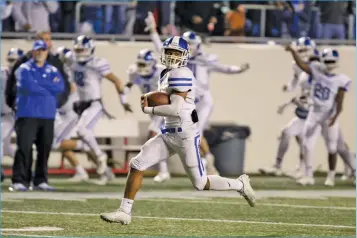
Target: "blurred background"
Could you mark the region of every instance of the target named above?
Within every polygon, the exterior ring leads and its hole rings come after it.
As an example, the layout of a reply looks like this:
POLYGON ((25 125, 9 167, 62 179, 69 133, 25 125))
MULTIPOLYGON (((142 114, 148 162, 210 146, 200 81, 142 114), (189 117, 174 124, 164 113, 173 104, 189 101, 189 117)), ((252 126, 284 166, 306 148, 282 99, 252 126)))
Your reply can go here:
MULTIPOLYGON (((189 29, 206 36, 235 36, 258 37, 291 38, 297 38, 303 36, 308 36, 315 39, 355 39, 356 26, 355 21, 355 1, 308 1, 304 0, 286 1, 205 1, 191 2, 181 1, 177 2, 171 1, 127 1, 123 0, 110 2, 102 1, 47 1, 49 6, 43 7, 41 1, 19 2, 14 2, 12 12, 2 20, 2 32, 33 32, 45 29, 53 32, 64 33, 121 34, 128 36, 134 35, 145 35, 145 20, 148 11, 153 12, 158 25, 159 32, 163 35, 178 35, 185 30, 189 29), (34 21, 27 25, 25 19, 36 16, 34 15, 45 8, 49 18, 43 17, 43 21, 39 22, 34 21)), ((13 1, 2 1, 3 5, 9 4, 13 1)))

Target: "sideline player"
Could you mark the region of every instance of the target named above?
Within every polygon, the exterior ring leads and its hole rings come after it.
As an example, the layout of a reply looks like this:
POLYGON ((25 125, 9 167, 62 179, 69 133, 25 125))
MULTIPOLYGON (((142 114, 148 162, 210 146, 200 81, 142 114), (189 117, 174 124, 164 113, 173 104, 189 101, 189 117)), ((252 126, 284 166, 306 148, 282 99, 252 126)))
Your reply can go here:
MULTIPOLYGON (((218 174, 218 173, 214 165, 214 157, 210 150, 208 143, 203 134, 204 130, 207 129, 210 116, 213 110, 213 99, 211 94, 209 81, 211 72, 218 72, 228 74, 238 74, 244 72, 249 69, 249 64, 245 63, 240 66, 230 65, 224 65, 219 63, 216 55, 203 53, 201 49, 201 38, 193 32, 189 31, 183 34, 182 37, 188 42, 189 46, 190 55, 189 55, 187 67, 192 71, 197 81, 196 86, 196 96, 195 100, 198 116, 200 120, 199 125, 199 129, 201 133, 201 149, 203 153, 203 157, 206 159, 207 173, 210 174, 218 174)), ((161 52, 162 43, 156 29, 156 23, 152 13, 148 11, 148 16, 145 20, 147 26, 145 30, 150 30, 150 35, 157 51, 157 52, 161 52)))
MULTIPOLYGON (((269 168, 263 168, 258 170, 263 174, 273 174, 277 176, 283 175, 281 168, 284 156, 288 148, 291 137, 295 137, 300 149, 300 162, 295 174, 294 177, 299 179, 302 175, 302 171, 304 168, 302 157, 301 142, 301 135, 304 123, 308 113, 310 97, 311 85, 305 77, 301 77, 303 71, 293 61, 293 77, 288 84, 283 86, 283 92, 293 92, 298 86, 300 89, 300 94, 298 98, 294 98, 289 102, 279 106, 278 113, 281 114, 287 106, 296 105, 295 114, 296 115, 283 129, 281 133, 275 165, 269 168)), ((317 59, 316 52, 316 43, 308 37, 302 37, 292 43, 294 47, 296 47, 297 52, 303 61, 307 63, 317 59)))
MULTIPOLYGON (((158 84, 162 70, 164 69, 164 66, 158 63, 156 58, 154 52, 148 49, 142 49, 139 53, 135 64, 130 65, 128 69, 129 81, 126 85, 124 89, 125 94, 129 92, 132 86, 135 85, 139 86, 140 90, 142 94, 158 90, 158 84)), ((155 136, 161 132, 160 128, 163 123, 163 117, 160 116, 150 115, 151 121, 148 128, 149 132, 149 139, 155 136)), ((162 182, 167 180, 171 178, 166 161, 159 163, 159 172, 154 178, 154 182, 162 182)))
POLYGON ((102 104, 101 85, 102 78, 106 78, 114 84, 120 96, 121 102, 125 110, 131 112, 131 108, 123 94, 123 85, 119 78, 111 71, 109 64, 106 59, 97 57, 94 56, 95 48, 94 42, 91 38, 84 35, 81 35, 75 39, 73 53, 66 60, 68 66, 74 74, 73 78, 77 87, 79 97, 79 101, 75 103, 75 111, 80 115, 77 127, 77 132, 82 141, 93 151, 98 161, 97 173, 103 175, 107 170, 107 154, 100 149, 93 132, 94 127, 101 117, 105 114, 107 114, 102 104))
POLYGON ((61 60, 68 75, 70 79, 71 87, 71 91, 68 99, 66 103, 60 108, 57 111, 54 130, 54 137, 53 142, 52 149, 61 149, 64 157, 67 158, 70 163, 75 169, 76 173, 69 181, 77 182, 89 180, 88 174, 76 157, 73 151, 65 148, 66 144, 76 132, 76 128, 79 118, 78 114, 73 110, 74 103, 78 101, 79 97, 77 92, 76 87, 72 79, 73 75, 70 70, 66 64, 66 56, 72 53, 70 49, 62 46, 62 47, 57 48, 56 53, 57 57, 61 60))
MULTIPOLYGON (((1 76, 2 84, 1 91, 2 89, 1 95, 2 99, 1 112, 1 156, 2 159, 4 155, 14 158, 15 150, 11 146, 11 135, 14 129, 15 120, 15 116, 13 110, 6 104, 5 97, 5 91, 7 80, 12 68, 17 60, 22 57, 24 53, 22 49, 16 48, 11 48, 7 54, 6 59, 7 63, 8 63, 7 67, 1 67, 1 76)), ((4 178, 3 172, 1 175, 1 182, 4 178)))
MULTIPOLYGON (((312 152, 316 142, 317 137, 322 130, 324 133, 329 154, 329 170, 325 185, 333 186, 335 175, 335 171, 338 141, 340 133, 338 118, 342 111, 345 92, 347 91, 351 81, 346 75, 333 73, 337 66, 339 55, 337 51, 332 49, 325 49, 322 54, 321 58, 322 62, 315 61, 309 64, 307 64, 303 61, 292 47, 289 44, 285 49, 291 53, 295 61, 300 68, 313 77, 310 77, 312 85, 312 98, 313 102, 308 114, 303 130, 303 141, 302 139, 304 161, 306 162, 305 176, 297 181, 298 184, 305 185, 313 185, 314 181, 312 167, 312 152)), ((344 161, 352 167, 350 161, 344 161)))
POLYGON ((161 56, 161 63, 167 67, 161 74, 159 90, 168 93, 170 98, 170 104, 161 106, 149 107, 146 96, 142 96, 142 109, 145 114, 164 116, 165 120, 165 127, 160 134, 151 139, 144 144, 139 154, 131 160, 130 165, 131 168, 127 180, 124 196, 120 207, 117 211, 101 214, 100 216, 104 221, 125 224, 130 224, 132 208, 136 193, 141 187, 144 171, 151 166, 161 161, 166 159, 171 155, 178 154, 193 185, 198 190, 231 190, 239 192, 247 201, 251 207, 255 205, 255 195, 247 175, 242 175, 237 179, 230 179, 214 175, 206 175, 199 153, 200 132, 197 126, 198 118, 196 113, 194 100, 195 96, 195 78, 192 72, 186 66, 188 60, 189 50, 187 41, 181 37, 174 36, 168 39, 164 42, 161 56))

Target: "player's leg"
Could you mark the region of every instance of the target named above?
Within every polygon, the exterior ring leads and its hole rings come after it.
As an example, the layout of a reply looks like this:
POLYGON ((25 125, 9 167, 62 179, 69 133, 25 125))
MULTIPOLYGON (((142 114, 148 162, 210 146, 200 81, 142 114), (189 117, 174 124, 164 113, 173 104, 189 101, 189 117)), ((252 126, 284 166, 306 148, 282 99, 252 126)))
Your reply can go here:
POLYGON ((215 158, 211 152, 208 144, 206 139, 204 138, 203 134, 204 130, 208 127, 209 119, 212 113, 213 109, 213 101, 212 97, 209 93, 205 93, 205 95, 196 100, 196 108, 199 120, 198 125, 201 136, 201 140, 200 147, 202 154, 202 159, 206 161, 204 164, 206 164, 207 172, 207 174, 213 174, 217 175, 218 173, 217 169, 216 169, 214 164, 215 158))
POLYGON ((280 137, 278 149, 276 157, 275 165, 273 167, 267 168, 262 168, 258 170, 263 174, 272 174, 277 176, 281 176, 283 173, 281 169, 282 165, 283 159, 288 148, 291 137, 299 135, 301 132, 303 127, 304 121, 296 117, 295 117, 283 128, 280 137))
POLYGON ((104 113, 102 104, 99 102, 93 102, 89 108, 85 109, 80 117, 77 127, 78 128, 77 132, 80 137, 94 152, 97 158, 98 162, 97 173, 100 174, 104 174, 107 168, 107 155, 100 149, 94 134, 93 129, 96 124, 103 115, 104 113))
POLYGON ((355 176, 355 159, 353 153, 351 153, 347 144, 344 139, 344 137, 341 128, 339 128, 339 133, 337 145, 337 152, 340 156, 342 159, 344 163, 344 174, 341 178, 342 180, 346 180, 351 176, 355 176))
POLYGON ((339 124, 337 120, 334 125, 330 126, 329 127, 328 122, 327 122, 323 124, 322 133, 325 140, 325 143, 327 147, 328 151, 328 158, 329 170, 325 183, 326 186, 334 186, 335 182, 335 178, 337 159, 337 148, 339 133, 339 124))
POLYGON ((250 206, 254 206, 255 200, 255 195, 249 181, 249 177, 246 175, 242 175, 237 179, 233 179, 222 177, 218 175, 207 175, 202 162, 199 151, 200 140, 200 136, 199 134, 194 137, 190 137, 183 140, 181 139, 180 135, 176 135, 176 141, 182 141, 174 144, 175 148, 193 185, 197 190, 215 190, 222 191, 233 190, 238 192, 246 199, 250 206))
MULTIPOLYGON (((164 122, 163 117, 157 116, 152 116, 151 119, 151 121, 148 127, 149 133, 149 137, 148 139, 155 137, 157 134, 161 133, 160 127, 162 126, 164 122)), ((154 177, 154 181, 159 183, 164 182, 170 179, 171 177, 168 167, 167 160, 163 160, 158 164, 159 168, 159 170, 158 174, 154 177)))
POLYGON ((297 183, 301 185, 313 185, 314 183, 312 164, 313 164, 313 150, 315 146, 317 138, 321 131, 321 124, 317 123, 314 117, 314 115, 310 115, 310 112, 309 115, 304 124, 302 135, 302 142, 303 154, 305 165, 305 172, 303 177, 297 180, 297 183))
POLYGON ((117 211, 108 213, 104 213, 100 215, 101 219, 108 222, 114 222, 124 224, 129 224, 131 221, 131 214, 132 208, 136 194, 141 187, 144 171, 148 168, 156 164, 162 160, 167 159, 170 155, 170 151, 167 146, 164 140, 162 135, 160 134, 149 140, 145 143, 141 149, 140 153, 130 161, 130 171, 127 178, 124 195, 120 207, 117 211))
POLYGON ((14 128, 15 120, 11 113, 10 115, 6 115, 2 117, 1 132, 2 136, 3 148, 2 146, 3 151, 3 155, 8 156, 12 158, 14 158, 15 154, 15 151, 11 145, 11 136, 14 130, 14 128))

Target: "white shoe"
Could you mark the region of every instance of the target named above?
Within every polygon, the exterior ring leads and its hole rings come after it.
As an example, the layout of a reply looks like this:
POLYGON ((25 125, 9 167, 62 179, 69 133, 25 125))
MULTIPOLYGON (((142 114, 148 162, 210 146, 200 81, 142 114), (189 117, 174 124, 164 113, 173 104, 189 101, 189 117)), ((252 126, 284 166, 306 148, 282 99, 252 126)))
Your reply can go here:
POLYGON ((28 191, 28 188, 24 185, 21 183, 15 183, 13 184, 9 187, 9 191, 28 191))
POLYGON ((36 186, 34 186, 35 191, 36 190, 49 191, 54 191, 55 189, 55 188, 51 186, 44 182, 36 186))
POLYGON ((120 209, 114 212, 104 213, 100 214, 100 218, 105 221, 107 222, 114 223, 120 223, 123 225, 127 225, 131 223, 131 215, 126 213, 120 209))
POLYGON ((344 181, 348 180, 349 176, 345 174, 343 174, 340 178, 341 181, 344 181))
POLYGON ((77 173, 72 177, 70 178, 66 181, 73 182, 78 182, 87 181, 89 178, 88 174, 85 174, 77 173))
POLYGON ((103 186, 107 184, 108 180, 108 179, 107 175, 103 174, 105 175, 99 175, 101 176, 97 179, 92 181, 92 183, 98 185, 103 186))
POLYGON ((108 181, 112 181, 115 180, 116 177, 112 170, 112 168, 108 167, 106 171, 106 175, 108 179, 108 181))
POLYGON ((260 168, 259 171, 261 174, 266 175, 282 176, 283 174, 282 170, 273 166, 274 167, 264 168, 260 168))
POLYGON ((170 173, 166 172, 159 172, 154 178, 154 180, 153 178, 154 182, 161 183, 170 179, 171 179, 170 173))
POLYGON ((104 153, 96 159, 98 160, 97 163, 98 163, 96 173, 97 171, 97 174, 101 175, 105 173, 107 169, 108 165, 107 167, 107 155, 108 154, 104 153))
POLYGON ((242 182, 243 186, 242 190, 240 191, 238 191, 245 199, 251 207, 254 207, 255 205, 255 201, 256 199, 254 191, 250 184, 250 180, 248 175, 244 174, 237 179, 242 182))
POLYGON ((315 181, 313 177, 309 177, 305 176, 301 178, 296 181, 297 184, 305 186, 306 185, 314 185, 315 183, 315 181))
POLYGON ((325 181, 324 185, 327 186, 332 187, 336 184, 335 183, 334 179, 332 179, 328 177, 325 181))

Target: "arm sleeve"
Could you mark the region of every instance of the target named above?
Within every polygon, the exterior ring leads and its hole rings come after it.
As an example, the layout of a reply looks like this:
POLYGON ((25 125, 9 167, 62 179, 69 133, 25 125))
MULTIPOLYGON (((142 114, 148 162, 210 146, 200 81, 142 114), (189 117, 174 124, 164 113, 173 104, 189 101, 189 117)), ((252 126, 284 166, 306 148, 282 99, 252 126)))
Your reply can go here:
POLYGON ((172 89, 173 91, 180 92, 187 92, 193 88, 193 78, 189 76, 174 77, 176 76, 174 75, 172 75, 168 80, 168 88, 172 89))
POLYGON ((22 26, 26 25, 28 22, 28 21, 24 15, 22 11, 22 7, 24 3, 25 2, 14 2, 13 5, 12 17, 14 18, 15 22, 19 23, 22 26))
POLYGON ((97 61, 95 67, 98 73, 103 77, 111 73, 112 73, 110 66, 107 60, 102 58, 101 59, 97 59, 99 60, 97 61))
POLYGON ((343 76, 341 81, 340 88, 341 88, 345 91, 348 91, 352 81, 351 80, 351 79, 346 76, 343 76))
POLYGON ((162 43, 158 33, 157 32, 154 32, 150 33, 150 36, 153 43, 157 52, 161 52, 162 47, 162 43))
POLYGON ((150 113, 151 114, 161 116, 179 116, 179 114, 182 108, 185 101, 185 99, 181 96, 175 94, 171 94, 170 97, 170 102, 172 102, 168 105, 165 105, 157 106, 153 108, 148 108, 150 109, 146 111, 150 113))
POLYGON ((59 6, 58 2, 56 1, 45 1, 44 4, 49 13, 53 14, 54 13, 58 10, 59 6))
POLYGON ((310 63, 309 66, 311 70, 313 78, 314 77, 318 77, 323 74, 324 68, 322 67, 324 67, 321 63, 317 61, 314 61, 310 63))
POLYGON ((22 65, 17 69, 15 73, 17 80, 17 84, 18 92, 33 95, 40 95, 47 96, 51 95, 51 93, 36 83, 33 78, 26 66, 22 65))
POLYGON ((227 65, 221 64, 215 61, 216 62, 211 63, 210 66, 211 71, 218 72, 226 74, 237 74, 241 72, 241 71, 240 67, 233 65, 227 65))

